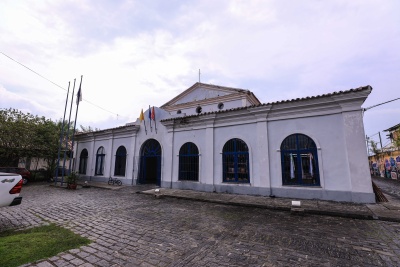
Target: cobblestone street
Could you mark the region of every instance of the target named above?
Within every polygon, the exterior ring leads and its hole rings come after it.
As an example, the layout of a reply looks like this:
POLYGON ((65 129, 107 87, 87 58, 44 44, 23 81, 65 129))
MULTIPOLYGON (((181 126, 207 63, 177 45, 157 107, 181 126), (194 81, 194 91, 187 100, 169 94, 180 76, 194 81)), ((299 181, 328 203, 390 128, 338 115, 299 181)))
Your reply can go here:
POLYGON ((362 220, 325 216, 310 215, 300 216, 286 212, 167 198, 158 198, 136 193, 137 187, 124 187, 118 190, 110 190, 98 188, 83 188, 75 191, 43 184, 29 184, 23 188, 23 200, 21 205, 0 209, 0 231, 49 223, 56 223, 92 240, 90 245, 68 251, 51 258, 32 263, 24 266, 213 266, 400 266, 400 223, 372 220, 362 220))
POLYGON ((387 178, 376 177, 372 179, 385 193, 389 195, 398 199, 400 199, 400 181, 398 180, 387 179, 387 178))

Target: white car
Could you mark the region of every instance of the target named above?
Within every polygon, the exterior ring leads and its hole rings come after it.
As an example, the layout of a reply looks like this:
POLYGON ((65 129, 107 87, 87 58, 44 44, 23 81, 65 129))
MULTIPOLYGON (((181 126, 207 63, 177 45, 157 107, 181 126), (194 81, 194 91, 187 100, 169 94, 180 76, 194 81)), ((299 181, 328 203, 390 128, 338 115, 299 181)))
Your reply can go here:
POLYGON ((8 206, 12 206, 21 204, 22 199, 23 198, 19 196, 22 188, 23 182, 22 176, 18 174, 4 173, 0 172, 0 207, 8 206))

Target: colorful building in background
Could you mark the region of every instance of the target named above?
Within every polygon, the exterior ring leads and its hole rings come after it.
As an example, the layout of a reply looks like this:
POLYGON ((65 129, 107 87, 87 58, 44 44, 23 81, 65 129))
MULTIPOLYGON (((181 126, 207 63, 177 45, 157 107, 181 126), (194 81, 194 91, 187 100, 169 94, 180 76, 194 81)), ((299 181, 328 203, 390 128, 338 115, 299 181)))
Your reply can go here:
POLYGON ((399 144, 400 134, 400 124, 398 124, 383 131, 388 132, 387 136, 390 140, 389 144, 377 150, 375 154, 369 157, 370 167, 371 174, 377 176, 393 179, 400 179, 400 148, 399 144))

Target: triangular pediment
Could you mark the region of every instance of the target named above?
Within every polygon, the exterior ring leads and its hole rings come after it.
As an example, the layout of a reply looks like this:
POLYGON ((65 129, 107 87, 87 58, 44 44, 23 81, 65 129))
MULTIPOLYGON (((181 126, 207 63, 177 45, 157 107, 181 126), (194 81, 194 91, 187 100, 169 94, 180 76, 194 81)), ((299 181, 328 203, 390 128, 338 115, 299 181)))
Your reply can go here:
POLYGON ((162 106, 160 107, 162 108, 188 103, 201 101, 207 99, 219 98, 225 96, 232 95, 236 95, 239 93, 245 93, 249 92, 248 90, 226 87, 214 85, 199 83, 195 83, 195 84, 162 106))

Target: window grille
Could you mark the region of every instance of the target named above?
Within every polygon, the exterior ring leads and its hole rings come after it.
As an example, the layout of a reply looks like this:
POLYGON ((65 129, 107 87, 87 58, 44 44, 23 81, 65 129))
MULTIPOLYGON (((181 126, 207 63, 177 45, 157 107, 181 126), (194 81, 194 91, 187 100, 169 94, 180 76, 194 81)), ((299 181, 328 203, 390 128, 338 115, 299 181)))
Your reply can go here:
POLYGON ((79 168, 78 170, 79 174, 86 174, 87 165, 88 157, 88 153, 87 149, 84 149, 81 151, 79 163, 79 168))
POLYGON ((116 153, 115 166, 114 175, 119 176, 125 176, 126 163, 127 153, 126 149, 124 146, 120 146, 117 150, 116 153))
POLYGON ((198 181, 199 179, 199 152, 197 147, 194 143, 188 142, 183 145, 180 149, 179 154, 179 172, 178 179, 181 180, 194 181, 198 181))
POLYGON ((96 157, 96 162, 95 175, 103 175, 104 170, 104 166, 105 152, 104 147, 100 147, 97 152, 96 157))
POLYGON ((309 137, 303 134, 292 134, 284 139, 281 145, 282 182, 284 185, 320 186, 317 149, 315 142, 309 137))
POLYGON ((230 140, 224 145, 223 150, 222 156, 223 164, 223 181, 225 182, 250 183, 249 164, 249 156, 248 147, 245 142, 240 139, 235 138, 230 140))

